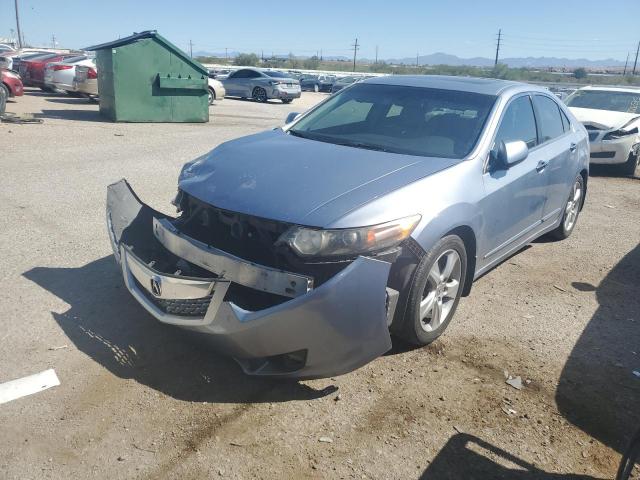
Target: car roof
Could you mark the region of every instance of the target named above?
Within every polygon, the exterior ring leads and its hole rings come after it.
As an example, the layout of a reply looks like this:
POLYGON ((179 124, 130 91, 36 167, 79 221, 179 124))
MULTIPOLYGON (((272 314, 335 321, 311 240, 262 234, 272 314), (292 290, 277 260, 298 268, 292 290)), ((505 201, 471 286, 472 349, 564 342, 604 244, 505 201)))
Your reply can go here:
POLYGON ((500 95, 508 91, 512 91, 515 93, 519 91, 536 91, 548 93, 547 89, 535 85, 518 82, 497 79, 453 76, 433 75, 390 75, 386 76, 369 78, 361 82, 364 83, 405 86, 461 91, 468 92, 491 95, 500 95))
POLYGON ((640 93, 640 87, 622 86, 586 86, 579 89, 580 90, 588 90, 601 91, 618 92, 640 93))

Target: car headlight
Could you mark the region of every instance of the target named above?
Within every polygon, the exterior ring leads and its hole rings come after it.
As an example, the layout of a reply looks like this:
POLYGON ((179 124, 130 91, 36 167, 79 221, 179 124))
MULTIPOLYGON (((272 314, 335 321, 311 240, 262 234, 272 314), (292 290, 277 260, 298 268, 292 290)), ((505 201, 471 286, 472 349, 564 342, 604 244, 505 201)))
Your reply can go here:
POLYGON ((286 243, 299 255, 305 257, 323 257, 357 255, 386 249, 395 246, 410 235, 421 219, 420 215, 411 216, 376 225, 349 229, 330 229, 324 230, 298 226, 293 227, 283 234, 277 242, 279 244, 286 243))
POLYGON ((630 136, 631 135, 638 134, 638 129, 639 128, 635 127, 629 130, 625 130, 621 129, 610 132, 603 136, 603 140, 614 140, 630 136))

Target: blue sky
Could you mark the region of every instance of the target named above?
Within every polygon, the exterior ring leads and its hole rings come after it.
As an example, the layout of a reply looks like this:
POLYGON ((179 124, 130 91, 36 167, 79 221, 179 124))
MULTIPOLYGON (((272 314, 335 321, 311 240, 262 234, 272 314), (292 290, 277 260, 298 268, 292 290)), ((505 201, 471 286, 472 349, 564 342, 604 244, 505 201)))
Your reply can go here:
MULTIPOLYGON (((424 54, 444 52, 464 57, 480 56, 491 57, 495 54, 495 38, 499 27, 505 35, 501 57, 548 56, 595 59, 614 58, 624 61, 628 51, 633 58, 640 33, 638 26, 640 0, 618 0, 610 3, 594 0, 538 0, 534 3, 515 0, 436 0, 304 1, 259 1, 249 0, 218 2, 211 0, 98 0, 19 0, 22 30, 27 42, 36 45, 50 45, 54 34, 61 47, 79 48, 111 40, 147 29, 156 29, 174 43, 186 50, 190 39, 194 44, 194 51, 247 51, 303 55, 311 55, 322 48, 324 55, 351 55, 350 46, 356 36, 362 46, 358 56, 373 58, 378 44, 380 58, 415 57, 416 53, 424 54)), ((0 0, 0 37, 9 35, 15 27, 14 0, 0 0)))

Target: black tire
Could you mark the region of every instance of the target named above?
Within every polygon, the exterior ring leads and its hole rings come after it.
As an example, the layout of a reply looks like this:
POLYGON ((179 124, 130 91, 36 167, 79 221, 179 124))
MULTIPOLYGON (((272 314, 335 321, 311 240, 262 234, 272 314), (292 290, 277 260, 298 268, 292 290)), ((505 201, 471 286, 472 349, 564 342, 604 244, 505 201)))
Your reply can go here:
POLYGON ((252 96, 253 100, 254 100, 261 103, 266 103, 268 100, 267 94, 265 89, 261 87, 256 87, 253 89, 252 96))
POLYGON ((549 233, 549 236, 557 240, 563 240, 569 237, 574 229, 577 222, 584 199, 584 178, 579 174, 572 184, 567 200, 560 225, 549 233), (576 185, 579 185, 579 197, 575 197, 575 189, 576 185), (571 221, 568 221, 569 214, 573 217, 571 221))
POLYGON ((320 89, 318 85, 319 84, 314 84, 313 91, 317 93, 318 91, 319 93, 320 89))
POLYGON ((639 469, 640 455, 640 430, 635 433, 620 463, 615 480, 628 480, 632 472, 634 472, 634 467, 639 469))
POLYGON ((208 91, 208 104, 212 106, 216 98, 215 91, 211 88, 209 88, 208 91))
POLYGON ((4 90, 6 100, 7 99, 11 97, 11 93, 8 87, 4 84, 0 83, 0 88, 4 90))
POLYGON ((285 104, 289 104, 291 103, 293 99, 281 99, 282 103, 285 104))
POLYGON ((8 96, 7 98, 6 89, 4 88, 0 88, 0 115, 4 114, 6 109, 6 103, 8 96))
POLYGON ((405 340, 413 344, 423 346, 435 341, 446 329, 455 313, 466 280, 467 268, 467 255, 465 245, 461 238, 455 235, 448 235, 435 244, 422 259, 416 268, 413 280, 409 288, 407 308, 400 329, 394 329, 395 333, 405 340), (449 261, 450 252, 456 252, 458 264, 453 266, 453 271, 458 277, 454 294, 450 289, 451 279, 445 278, 443 282, 441 275, 436 287, 436 276, 431 272, 446 271, 444 267, 449 261), (440 304, 440 321, 433 325, 433 310, 425 312, 422 308, 423 303, 428 304, 428 298, 433 298, 433 304, 440 304), (426 323, 427 315, 432 315, 426 323))
POLYGON ((640 164, 640 155, 635 155, 632 153, 630 153, 626 162, 619 167, 622 175, 634 177, 636 170, 640 164))

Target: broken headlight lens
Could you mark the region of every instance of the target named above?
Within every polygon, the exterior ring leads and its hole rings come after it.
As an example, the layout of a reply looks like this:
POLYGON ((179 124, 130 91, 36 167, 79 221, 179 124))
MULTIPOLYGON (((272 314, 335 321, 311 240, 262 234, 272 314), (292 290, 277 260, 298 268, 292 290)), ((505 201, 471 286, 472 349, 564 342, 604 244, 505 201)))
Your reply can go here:
POLYGON ((324 230, 298 226, 291 228, 281 236, 277 243, 287 243, 299 256, 310 257, 318 256, 323 257, 357 255, 386 249, 395 246, 410 235, 422 218, 419 214, 372 226, 349 229, 336 229, 324 230))

